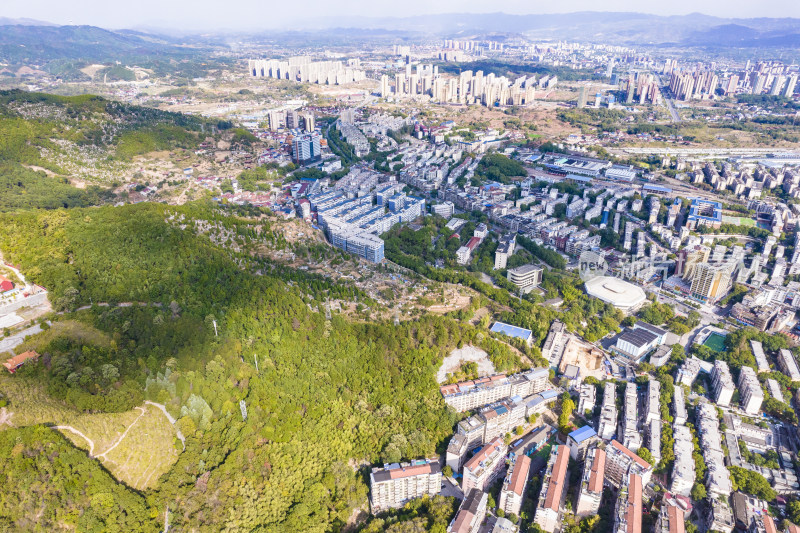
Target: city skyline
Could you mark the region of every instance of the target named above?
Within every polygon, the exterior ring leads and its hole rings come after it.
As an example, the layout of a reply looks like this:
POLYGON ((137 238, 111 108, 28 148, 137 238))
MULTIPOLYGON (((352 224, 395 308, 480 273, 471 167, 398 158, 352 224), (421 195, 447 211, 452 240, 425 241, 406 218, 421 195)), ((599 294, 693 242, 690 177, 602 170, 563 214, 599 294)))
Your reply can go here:
POLYGON ((506 1, 501 10, 474 0, 425 2, 414 0, 405 3, 401 11, 382 3, 322 2, 318 0, 305 0, 299 4, 264 5, 253 0, 236 0, 226 3, 227 9, 220 12, 212 1, 162 3, 151 0, 141 0, 135 13, 123 12, 95 0, 89 0, 80 4, 47 0, 22 1, 10 0, 0 13, 0 18, 25 19, 63 25, 92 25, 112 29, 135 28, 157 28, 190 31, 217 30, 241 31, 250 30, 323 28, 327 26, 356 27, 372 23, 377 19, 403 18, 407 17, 474 14, 547 15, 582 12, 615 13, 638 13, 663 16, 703 15, 723 18, 800 17, 800 4, 783 0, 769 0, 756 4, 731 5, 718 0, 704 4, 701 13, 697 9, 697 5, 689 0, 679 0, 668 4, 646 5, 630 0, 612 0, 603 4, 604 10, 598 12, 597 4, 588 0, 568 0, 555 7, 548 5, 535 5, 519 0, 506 1))

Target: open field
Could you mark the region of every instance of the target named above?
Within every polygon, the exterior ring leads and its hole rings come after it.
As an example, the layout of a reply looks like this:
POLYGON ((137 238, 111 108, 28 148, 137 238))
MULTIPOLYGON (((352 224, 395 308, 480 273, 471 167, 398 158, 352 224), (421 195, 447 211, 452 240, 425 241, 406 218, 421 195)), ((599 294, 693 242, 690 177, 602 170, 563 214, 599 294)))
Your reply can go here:
POLYGON ((10 427, 21 427, 39 424, 52 425, 77 447, 85 450, 90 457, 97 458, 119 480, 137 489, 142 489, 153 486, 161 475, 167 471, 177 459, 179 453, 173 445, 176 435, 175 430, 163 412, 153 405, 146 405, 121 413, 85 414, 49 397, 41 386, 32 381, 16 376, 0 375, 0 391, 9 399, 9 405, 0 412, 0 430, 10 427))

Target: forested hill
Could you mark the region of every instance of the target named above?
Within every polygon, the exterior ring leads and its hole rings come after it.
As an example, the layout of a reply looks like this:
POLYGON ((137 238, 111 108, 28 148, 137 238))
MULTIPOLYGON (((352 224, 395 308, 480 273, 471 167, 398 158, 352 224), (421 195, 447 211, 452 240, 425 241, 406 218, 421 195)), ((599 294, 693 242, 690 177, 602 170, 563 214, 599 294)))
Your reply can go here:
POLYGON ((15 90, 0 92, 0 207, 0 211, 30 208, 82 207, 101 203, 112 197, 106 189, 112 182, 99 180, 101 185, 94 187, 90 184, 87 189, 77 189, 70 184, 69 166, 114 163, 127 164, 136 156, 159 150, 194 149, 212 132, 230 127, 229 123, 110 101, 96 96, 67 97, 15 90), (49 171, 50 175, 32 170, 29 166, 37 166, 49 171))
MULTIPOLYGON (((486 337, 475 328, 446 317, 424 317, 414 322, 359 324, 335 314, 327 321, 322 304, 326 298, 348 299, 375 305, 354 287, 272 266, 245 253, 250 240, 271 241, 270 224, 226 216, 212 206, 199 204, 176 207, 142 203, 134 206, 42 211, 0 215, 0 250, 34 280, 50 288, 57 307, 68 311, 62 318, 85 324, 107 335, 107 342, 93 341, 91 336, 56 336, 40 347, 41 361, 23 368, 13 379, 44 384, 50 397, 85 411, 123 412, 147 399, 164 403, 186 437, 185 450, 153 489, 138 493, 93 470, 92 459, 65 454, 62 437, 42 441, 35 429, 6 429, 0 440, 0 454, 27 460, 5 460, 0 471, 0 498, 13 504, 0 507, 0 520, 11 529, 25 529, 35 515, 42 530, 68 526, 83 530, 131 530, 126 524, 137 523, 139 531, 159 531, 166 507, 172 511, 170 522, 175 530, 306 532, 340 531, 356 507, 366 504, 365 471, 354 466, 418 457, 442 451, 457 416, 445 407, 434 379, 443 354, 462 343, 476 343, 491 353, 513 358, 508 347, 486 337), (199 228, 223 228, 245 251, 236 252, 214 245, 199 228), (135 302, 129 307, 99 307, 77 312, 69 311, 88 301, 135 302), (239 401, 247 407, 244 421, 239 401)), ((453 509, 430 517, 424 528, 444 531, 453 509)))
POLYGON ((154 150, 196 146, 202 133, 213 125, 223 129, 229 124, 178 113, 173 113, 111 101, 92 95, 68 97, 12 90, 0 92, 0 153, 0 160, 37 165, 59 172, 58 166, 53 157, 44 158, 42 150, 57 154, 63 152, 61 144, 66 143, 81 147, 92 147, 109 151, 109 156, 125 159, 154 150))

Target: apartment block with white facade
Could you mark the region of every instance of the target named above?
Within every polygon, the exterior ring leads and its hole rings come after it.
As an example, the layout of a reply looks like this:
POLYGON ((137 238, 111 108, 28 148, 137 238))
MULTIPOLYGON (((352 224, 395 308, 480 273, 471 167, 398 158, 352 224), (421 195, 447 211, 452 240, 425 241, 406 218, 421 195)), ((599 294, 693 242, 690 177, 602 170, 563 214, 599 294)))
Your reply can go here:
POLYGON ((394 464, 373 468, 370 477, 370 503, 373 514, 388 509, 401 507, 410 500, 427 495, 433 496, 440 493, 442 478, 441 469, 437 458, 414 461, 408 463, 394 464))

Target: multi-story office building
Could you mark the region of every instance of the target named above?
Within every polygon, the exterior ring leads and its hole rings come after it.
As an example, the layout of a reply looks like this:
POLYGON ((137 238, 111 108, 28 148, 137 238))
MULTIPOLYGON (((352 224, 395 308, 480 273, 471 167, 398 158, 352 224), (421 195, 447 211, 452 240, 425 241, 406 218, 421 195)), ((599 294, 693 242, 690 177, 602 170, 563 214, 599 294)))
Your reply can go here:
POLYGON ((751 367, 743 366, 740 372, 738 383, 740 394, 741 405, 744 411, 750 415, 754 415, 758 413, 764 398, 762 388, 755 372, 751 367))
POLYGON ((486 513, 488 497, 488 493, 476 489, 472 489, 466 492, 456 515, 448 526, 447 533, 477 533, 485 517, 486 513))
POLYGON ((617 420, 618 414, 616 404, 616 388, 614 383, 607 382, 604 389, 602 409, 598 423, 598 435, 601 439, 608 440, 612 438, 616 432, 617 420))
POLYGON ((778 364, 781 370, 793 381, 800 381, 800 369, 794 356, 788 349, 780 349, 777 359, 778 364))
POLYGON ((584 464, 583 472, 578 500, 575 514, 579 517, 589 516, 597 514, 601 503, 605 472, 606 451, 598 447, 593 447, 588 450, 584 464))
POLYGON ((636 474, 629 474, 620 487, 614 517, 613 533, 641 533, 642 529, 642 491, 643 485, 642 478, 636 474))
POLYGON ((510 376, 503 374, 495 375, 478 379, 440 387, 440 391, 446 403, 459 412, 467 411, 515 395, 526 397, 552 388, 549 379, 549 370, 545 368, 538 368, 510 376))
POLYGON ((618 488, 626 481, 629 474, 634 474, 641 476, 644 486, 649 482, 653 468, 649 463, 615 440, 613 440, 606 448, 606 469, 605 474, 607 482, 617 488, 618 488))
POLYGON ((711 374, 713 397, 715 402, 719 405, 725 407, 729 406, 733 394, 735 389, 733 380, 727 364, 723 361, 719 360, 715 360, 711 374))
POLYGON ((522 292, 526 293, 541 283, 543 269, 532 265, 525 265, 508 270, 507 275, 508 280, 519 288, 522 292))
POLYGON ((691 283, 690 292, 692 297, 705 302, 715 302, 724 296, 728 291, 731 285, 731 281, 732 265, 728 264, 699 263, 694 268, 691 283))
POLYGON ((565 445, 553 446, 545 471, 541 491, 535 513, 534 522, 540 526, 543 530, 552 533, 560 526, 560 512, 566 496, 567 473, 569 461, 569 451, 565 445))
POLYGON ((503 510, 506 515, 512 514, 519 515, 526 488, 531 466, 531 461, 529 457, 524 455, 516 456, 512 457, 509 469, 504 481, 500 494, 498 508, 503 510))
POLYGON ((437 458, 422 460, 373 468, 370 477, 370 503, 373 514, 387 509, 401 507, 409 500, 427 495, 433 496, 440 492, 442 479, 441 469, 437 458))
POLYGON ((464 464, 463 470, 462 489, 465 493, 471 489, 485 490, 502 472, 505 466, 505 455, 507 448, 502 437, 497 437, 485 446, 464 464))
POLYGON ((315 133, 301 135, 294 138, 293 143, 293 149, 292 156, 295 162, 302 164, 317 161, 321 158, 321 154, 320 135, 315 133))

